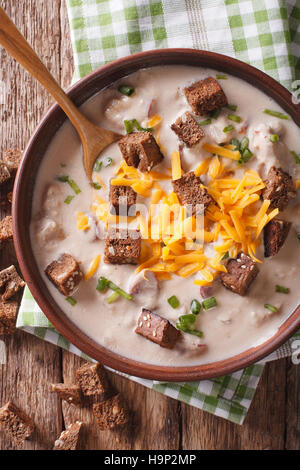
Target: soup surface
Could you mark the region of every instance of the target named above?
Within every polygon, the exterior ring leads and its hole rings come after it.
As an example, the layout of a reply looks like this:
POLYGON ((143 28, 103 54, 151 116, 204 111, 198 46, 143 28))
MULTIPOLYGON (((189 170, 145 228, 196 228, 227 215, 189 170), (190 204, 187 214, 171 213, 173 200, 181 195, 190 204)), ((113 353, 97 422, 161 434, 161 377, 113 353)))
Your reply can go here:
POLYGON ((273 167, 280 168, 291 176, 296 187, 300 174, 299 156, 290 152, 300 152, 300 131, 290 118, 267 114, 265 110, 277 111, 287 116, 273 100, 244 81, 229 75, 220 77, 217 71, 183 66, 166 66, 142 70, 113 85, 95 96, 82 106, 82 110, 90 120, 97 124, 125 135, 124 120, 128 131, 150 128, 165 158, 149 172, 141 172, 125 164, 118 143, 111 145, 100 156, 93 175, 94 186, 90 185, 83 168, 81 143, 71 124, 67 120, 50 144, 39 171, 35 186, 31 226, 32 245, 39 269, 55 301, 75 324, 95 341, 124 356, 149 363, 177 366, 201 364, 230 357, 264 341, 275 333, 281 323, 295 308, 299 301, 300 255, 300 215, 299 192, 280 213, 263 201, 262 193, 268 180, 268 172, 273 167), (153 201, 160 206, 151 218, 153 233, 144 235, 147 216, 140 211, 130 219, 119 217, 118 222, 140 229, 142 236, 140 260, 137 265, 106 263, 104 257, 106 230, 117 220, 109 212, 109 189, 112 178, 136 189, 138 203, 148 210, 153 201), (170 223, 159 222, 163 207, 177 201, 171 179, 179 179, 178 161, 183 173, 194 171, 213 200, 203 217, 171 216, 170 223), (183 89, 207 77, 216 77, 227 98, 229 105, 212 114, 194 115, 183 89), (172 349, 165 348, 134 332, 143 306, 181 328, 181 336, 172 349), (220 279, 230 259, 236 257, 240 251, 257 260, 259 272, 243 297, 225 287, 220 279), (70 296, 62 295, 45 274, 45 268, 63 253, 71 254, 79 263, 85 277, 70 296), (273 256, 264 257, 263 227, 275 216, 292 223, 288 236, 279 252, 273 256), (197 144, 189 147, 182 142, 170 126, 187 112, 191 113, 205 134, 197 144), (117 295, 109 288, 100 291, 96 289, 99 277, 105 278, 132 295, 132 300, 117 295), (191 226, 199 219, 195 235, 173 235, 179 223, 191 226), (184 322, 180 317, 191 314, 191 304, 194 299, 193 310, 200 305, 200 313, 184 322), (224 150, 214 150, 210 144, 224 150))

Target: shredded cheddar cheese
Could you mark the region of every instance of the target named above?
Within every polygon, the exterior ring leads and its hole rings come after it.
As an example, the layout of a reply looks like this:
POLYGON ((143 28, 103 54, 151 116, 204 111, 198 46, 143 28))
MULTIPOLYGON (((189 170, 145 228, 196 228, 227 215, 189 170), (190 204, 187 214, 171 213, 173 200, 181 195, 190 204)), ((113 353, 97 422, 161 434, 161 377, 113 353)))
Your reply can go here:
POLYGON ((101 255, 99 254, 92 260, 90 265, 86 273, 85 272, 84 280, 86 281, 92 277, 96 272, 99 266, 101 255))

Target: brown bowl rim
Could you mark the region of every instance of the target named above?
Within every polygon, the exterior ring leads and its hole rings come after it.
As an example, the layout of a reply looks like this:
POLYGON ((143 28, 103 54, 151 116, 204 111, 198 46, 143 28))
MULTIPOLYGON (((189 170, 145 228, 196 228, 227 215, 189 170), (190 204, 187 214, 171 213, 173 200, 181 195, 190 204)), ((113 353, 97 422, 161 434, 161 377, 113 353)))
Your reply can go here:
MULTIPOLYGON (((20 268, 30 290, 41 309, 56 329, 72 344, 87 355, 111 368, 127 374, 143 378, 168 382, 177 381, 184 382, 214 378, 232 373, 256 363, 275 350, 296 332, 300 327, 300 304, 281 325, 275 334, 263 343, 226 359, 206 364, 199 365, 175 367, 150 364, 127 358, 111 351, 95 342, 79 329, 63 312, 53 300, 38 271, 30 243, 28 247, 29 225, 24 218, 30 209, 24 195, 28 189, 28 184, 34 184, 34 180, 30 180, 29 174, 33 164, 33 152, 42 133, 46 131, 48 122, 55 115, 64 115, 56 103, 48 111, 35 130, 25 149, 23 159, 17 174, 14 187, 12 212, 13 218, 14 244, 20 268)), ((127 75, 138 69, 158 65, 188 65, 211 68, 222 72, 226 72, 241 78, 250 83, 270 96, 284 109, 289 113, 298 126, 300 126, 300 105, 293 104, 292 97, 289 91, 265 73, 249 65, 234 58, 213 52, 191 49, 177 48, 155 50, 143 52, 122 58, 102 66, 85 77, 68 89, 69 96, 79 105, 82 92, 99 80, 105 80, 105 76, 117 77, 114 81, 127 75)), ((99 90, 104 87, 99 86, 99 90)))

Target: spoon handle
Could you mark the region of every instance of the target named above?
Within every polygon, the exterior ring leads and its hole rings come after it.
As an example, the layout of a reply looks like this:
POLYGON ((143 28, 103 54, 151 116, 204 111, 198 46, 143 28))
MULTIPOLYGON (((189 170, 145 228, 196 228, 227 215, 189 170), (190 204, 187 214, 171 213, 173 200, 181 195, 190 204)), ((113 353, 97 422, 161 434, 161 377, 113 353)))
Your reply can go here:
POLYGON ((93 124, 88 121, 77 108, 65 93, 48 70, 11 20, 5 12, 0 6, 0 43, 14 59, 26 69, 30 74, 36 78, 53 97, 67 115, 79 134, 82 141, 90 136, 93 131, 93 124))

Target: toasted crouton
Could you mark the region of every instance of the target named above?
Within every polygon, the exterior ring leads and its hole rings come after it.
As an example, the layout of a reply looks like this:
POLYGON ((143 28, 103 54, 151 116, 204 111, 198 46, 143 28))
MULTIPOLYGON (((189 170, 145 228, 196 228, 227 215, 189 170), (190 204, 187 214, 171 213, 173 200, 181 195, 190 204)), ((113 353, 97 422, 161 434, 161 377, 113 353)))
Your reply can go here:
POLYGON ((78 262, 76 261, 74 257, 69 254, 65 253, 56 260, 52 262, 46 267, 45 272, 50 281, 52 282, 63 295, 67 296, 71 295, 71 294, 78 285, 82 279, 83 275, 78 262))
POLYGON ((190 113, 186 112, 183 116, 179 117, 171 126, 171 129, 176 133, 180 140, 184 142, 188 147, 192 147, 198 144, 205 135, 201 127, 190 113))
POLYGON ((137 321, 137 326, 134 332, 161 346, 165 348, 172 349, 177 341, 181 336, 180 331, 175 328, 168 320, 153 312, 147 309, 143 308, 140 316, 137 321))
POLYGON ((23 280, 19 275, 15 267, 13 265, 5 269, 0 272, 0 288, 4 287, 4 292, 2 295, 2 300, 7 300, 14 296, 21 288, 25 286, 25 282, 23 280))
POLYGON ((101 430, 106 430, 113 429, 119 426, 125 425, 129 421, 129 417, 128 412, 119 393, 107 400, 93 405, 93 411, 96 421, 98 425, 101 430))
POLYGON ((120 149, 123 157, 127 164, 127 165, 136 167, 143 172, 148 172, 152 170, 152 168, 163 160, 163 156, 157 143, 151 132, 141 131, 143 132, 135 132, 127 135, 120 139, 118 143, 120 149))
POLYGON ((107 235, 105 244, 104 259, 105 263, 118 264, 138 264, 140 256, 141 250, 141 240, 140 233, 135 231, 110 230, 107 235))
POLYGON ((9 402, 0 409, 0 424, 15 442, 19 445, 23 443, 25 439, 28 439, 32 434, 34 429, 34 425, 32 419, 16 406, 11 402, 9 402))
POLYGON ((5 163, 9 170, 12 174, 16 172, 18 168, 21 161, 22 155, 22 151, 19 149, 14 148, 16 149, 8 149, 3 151, 2 159, 4 163, 5 163))
POLYGON ((207 78, 199 81, 184 89, 184 92, 188 102, 192 108, 195 114, 200 115, 204 115, 214 111, 227 105, 228 104, 226 96, 223 90, 217 81, 212 77, 207 78))
POLYGON ((278 219, 272 219, 264 228, 264 256, 267 257, 273 256, 277 254, 283 245, 287 237, 291 227, 291 223, 290 222, 278 219))
POLYGON ((192 211, 192 215, 198 214, 202 205, 204 212, 213 201, 212 197, 208 193, 206 189, 203 186, 200 178, 196 176, 194 172, 190 172, 185 174, 180 178, 172 182, 174 191, 176 193, 181 204, 185 206, 191 206, 192 211))
POLYGON ((242 296, 246 295, 247 291, 259 272, 257 264, 251 257, 242 252, 238 254, 237 258, 233 258, 228 261, 227 266, 227 272, 221 272, 220 277, 221 281, 225 287, 233 292, 238 294, 242 296))
POLYGON ((272 209, 278 208, 282 212, 286 207, 291 199, 292 199, 296 196, 296 192, 294 184, 292 179, 290 175, 282 170, 281 168, 277 168, 273 166, 269 171, 266 180, 264 181, 266 185, 262 193, 263 199, 271 201, 269 208, 272 209))
POLYGON ((103 395, 110 390, 110 386, 109 381, 105 370, 101 364, 97 363, 86 363, 76 371, 76 379, 81 389, 82 393, 86 396, 92 396, 103 395))
POLYGON ((78 449, 80 442, 81 428, 82 430, 83 422, 77 421, 68 426, 61 434, 54 444, 53 450, 65 450, 65 451, 69 450, 73 451, 78 449))
POLYGON ((19 306, 17 302, 13 301, 6 302, 0 301, 0 335, 11 335, 15 333, 16 327, 16 322, 18 310, 19 306))

